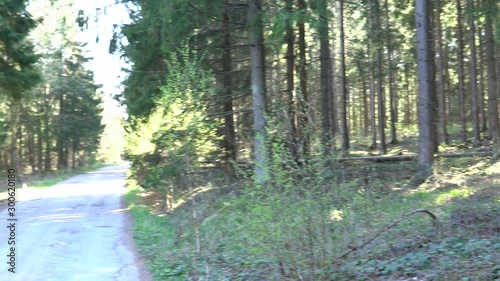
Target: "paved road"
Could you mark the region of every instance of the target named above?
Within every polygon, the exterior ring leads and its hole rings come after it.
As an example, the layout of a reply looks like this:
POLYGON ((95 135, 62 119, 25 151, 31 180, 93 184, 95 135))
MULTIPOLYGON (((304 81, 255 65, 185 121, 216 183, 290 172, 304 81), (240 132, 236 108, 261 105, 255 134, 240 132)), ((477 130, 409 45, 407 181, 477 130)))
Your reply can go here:
POLYGON ((130 219, 125 209, 121 198, 125 191, 124 182, 125 165, 104 168, 87 174, 75 176, 50 188, 23 191, 23 189, 18 190, 16 210, 17 221, 15 230, 16 248, 15 274, 9 272, 10 265, 7 264, 11 246, 7 245, 9 235, 7 209, 0 211, 0 280, 39 281, 66 281, 77 280, 100 281, 151 280, 149 275, 144 271, 142 262, 138 257, 133 245, 130 234, 130 219))

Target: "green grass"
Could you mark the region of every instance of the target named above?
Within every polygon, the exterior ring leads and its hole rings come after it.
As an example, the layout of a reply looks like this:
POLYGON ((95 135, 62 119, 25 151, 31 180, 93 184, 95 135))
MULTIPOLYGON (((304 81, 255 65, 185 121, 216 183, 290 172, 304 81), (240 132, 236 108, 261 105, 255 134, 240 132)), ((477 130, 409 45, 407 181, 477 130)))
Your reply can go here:
POLYGON ((474 158, 440 159, 435 166, 435 175, 416 187, 412 182, 414 163, 358 163, 352 166, 344 165, 342 176, 319 182, 316 177, 306 178, 295 186, 288 186, 286 175, 281 175, 283 186, 263 191, 239 186, 236 195, 225 190, 211 187, 197 195, 195 204, 189 200, 174 210, 165 211, 162 206, 162 190, 151 193, 157 200, 146 197, 143 190, 131 183, 126 199, 136 223, 134 237, 156 280, 297 280, 301 278, 309 281, 313 275, 317 280, 397 280, 401 278, 418 277, 427 280, 495 280, 500 278, 500 233, 500 163, 490 163, 488 159, 474 158), (415 209, 426 209, 436 215, 441 223, 440 232, 436 235, 431 219, 425 214, 414 215, 382 233, 372 242, 341 259, 336 258, 349 249, 361 245, 390 222, 415 209), (201 246, 198 253, 197 242, 201 246))

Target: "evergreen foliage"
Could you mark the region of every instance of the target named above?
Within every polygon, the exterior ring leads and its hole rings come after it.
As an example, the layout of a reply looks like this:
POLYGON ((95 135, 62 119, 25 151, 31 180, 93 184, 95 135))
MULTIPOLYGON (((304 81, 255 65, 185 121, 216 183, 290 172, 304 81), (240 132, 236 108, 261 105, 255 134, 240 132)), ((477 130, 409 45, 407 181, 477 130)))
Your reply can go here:
POLYGON ((21 98, 24 92, 38 83, 40 78, 38 70, 35 65, 39 57, 34 54, 34 48, 32 42, 26 39, 30 31, 38 24, 26 10, 26 1, 10 0, 2 0, 0 3, 0 93, 6 95, 10 96, 17 100, 21 98))

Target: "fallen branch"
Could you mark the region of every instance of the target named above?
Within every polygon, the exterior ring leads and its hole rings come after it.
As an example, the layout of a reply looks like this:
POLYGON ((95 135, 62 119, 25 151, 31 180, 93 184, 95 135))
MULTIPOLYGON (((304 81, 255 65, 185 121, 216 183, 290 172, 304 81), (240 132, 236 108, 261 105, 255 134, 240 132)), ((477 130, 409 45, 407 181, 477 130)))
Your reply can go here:
POLYGON ((408 154, 410 155, 404 155, 384 156, 370 156, 350 157, 343 157, 338 159, 339 162, 354 161, 371 161, 375 162, 396 161, 410 161, 415 160, 417 159, 417 155, 413 154, 408 154))
MULTIPOLYGON (((398 161, 412 161, 418 159, 418 155, 414 154, 409 154, 407 155, 380 156, 371 156, 349 157, 343 157, 338 159, 339 162, 354 161, 371 161, 375 162, 398 161)), ((479 151, 477 152, 451 153, 442 153, 434 155, 437 158, 453 158, 466 157, 485 156, 489 156, 493 155, 493 151, 479 151)))
POLYGON ((427 214, 432 218, 433 222, 434 230, 436 236, 439 232, 442 225, 436 215, 429 211, 425 209, 417 209, 406 214, 396 219, 390 223, 385 226, 371 237, 360 245, 355 247, 350 247, 350 249, 339 256, 338 259, 342 259, 351 253, 360 249, 364 247, 373 241, 379 236, 383 233, 405 220, 409 217, 415 214, 419 213, 423 213, 427 214))

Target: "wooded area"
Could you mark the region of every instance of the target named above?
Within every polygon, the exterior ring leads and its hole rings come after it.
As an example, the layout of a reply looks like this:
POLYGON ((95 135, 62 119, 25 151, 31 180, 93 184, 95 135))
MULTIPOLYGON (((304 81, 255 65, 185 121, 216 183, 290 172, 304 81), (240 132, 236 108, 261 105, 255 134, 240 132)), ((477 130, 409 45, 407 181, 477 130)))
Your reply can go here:
POLYGON ((157 280, 379 280, 398 280, 412 276, 421 280, 495 280, 500 278, 498 264, 500 244, 499 230, 500 130, 498 97, 500 93, 500 0, 276 0, 122 0, 104 4, 92 10, 76 8, 77 0, 0 0, 0 164, 4 170, 15 169, 21 181, 26 174, 49 174, 55 170, 71 169, 106 159, 107 152, 120 150, 118 129, 127 131, 123 158, 131 163, 126 201, 135 220, 135 239, 157 280), (116 18, 116 23, 106 28, 112 35, 106 50, 127 62, 121 92, 113 97, 127 110, 124 119, 106 112, 103 101, 111 95, 96 84, 85 42, 78 35, 90 31, 113 6, 126 7, 131 21, 116 18), (430 215, 435 227, 429 227, 429 220, 415 219, 417 213, 430 215))
POLYGON ((73 168, 95 162, 96 153, 103 128, 101 124, 102 99, 93 80, 93 73, 84 66, 89 60, 83 51, 83 43, 77 40, 78 29, 77 16, 69 5, 73 1, 32 1, 28 10, 25 1, 7 0, 0 2, 0 18, 1 22, 0 41, 0 121, 1 165, 4 169, 13 168, 23 174, 51 172, 56 169, 73 168))
MULTIPOLYGON (((352 142, 369 144, 369 150, 378 150, 380 155, 387 154, 388 146, 397 144, 415 124, 419 127, 418 176, 424 178, 432 173, 433 158, 439 147, 461 143, 475 147, 494 145, 495 156, 499 136, 498 115, 498 46, 495 36, 498 32, 498 1, 384 1, 370 0, 354 2, 334 1, 283 1, 168 1, 128 1, 133 23, 124 26, 121 36, 129 43, 121 47, 132 64, 122 99, 128 110, 131 142, 127 154, 141 178, 172 176, 178 170, 208 161, 226 167, 227 176, 234 175, 236 161, 250 161, 255 163, 255 179, 258 184, 265 183, 272 173, 272 159, 276 149, 287 151, 282 160, 287 166, 299 168, 321 158, 330 159, 338 155, 349 155, 352 150, 352 142), (204 134, 194 133, 193 127, 206 129, 204 134), (193 143, 204 143, 203 148, 193 143), (179 119, 185 120, 176 126, 179 119)), ((111 49, 116 50, 121 46, 113 45, 111 49)))

